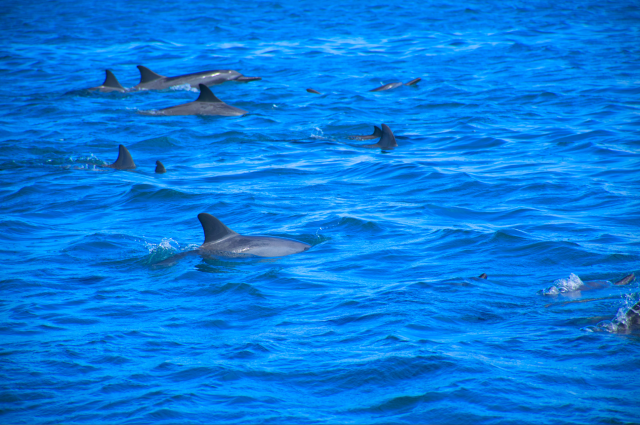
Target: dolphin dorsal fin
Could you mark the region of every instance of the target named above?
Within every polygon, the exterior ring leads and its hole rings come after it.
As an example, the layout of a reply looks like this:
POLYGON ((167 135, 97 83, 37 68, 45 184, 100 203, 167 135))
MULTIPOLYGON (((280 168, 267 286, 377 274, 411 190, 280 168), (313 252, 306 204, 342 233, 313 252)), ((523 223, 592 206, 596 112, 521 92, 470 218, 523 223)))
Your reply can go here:
POLYGON ((394 148, 398 146, 395 137, 390 128, 386 124, 382 124, 382 134, 381 138, 377 144, 383 149, 389 149, 394 148))
POLYGON ((614 283, 614 285, 618 286, 622 286, 632 282, 635 280, 635 275, 632 273, 614 283))
POLYGON ((127 149, 124 145, 120 144, 119 147, 119 152, 117 160, 109 166, 112 168, 124 170, 125 169, 132 169, 137 168, 133 160, 131 155, 127 149))
POLYGON ((216 97, 213 93, 207 86, 203 84, 199 84, 200 94, 200 96, 195 100, 199 102, 219 103, 223 103, 220 99, 216 97))
POLYGON ((104 83, 101 85, 107 87, 111 87, 124 90, 124 88, 119 82, 115 76, 111 71, 107 69, 106 72, 106 77, 104 83))
POLYGON ((198 216, 199 221, 200 221, 204 231, 205 235, 205 239, 203 243, 204 244, 217 241, 227 236, 232 235, 238 234, 226 226, 219 220, 215 217, 207 213, 200 213, 198 216))
POLYGON ((162 163, 161 161, 157 160, 156 163, 155 173, 166 173, 166 169, 162 163))
POLYGON ((139 70, 141 75, 141 79, 139 84, 142 84, 150 82, 161 78, 165 78, 164 76, 160 75, 141 65, 136 66, 139 70))

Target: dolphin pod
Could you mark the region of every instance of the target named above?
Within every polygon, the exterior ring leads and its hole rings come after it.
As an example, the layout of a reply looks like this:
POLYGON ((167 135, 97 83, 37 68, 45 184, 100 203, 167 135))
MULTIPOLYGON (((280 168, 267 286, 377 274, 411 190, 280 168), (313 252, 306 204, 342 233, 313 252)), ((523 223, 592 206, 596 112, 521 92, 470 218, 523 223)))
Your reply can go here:
MULTIPOLYGON (((136 169, 137 167, 129 151, 124 145, 120 144, 119 147, 119 151, 117 159, 114 163, 104 166, 107 168, 111 168, 119 170, 129 170, 136 169)), ((165 173, 166 171, 165 167, 160 161, 156 161, 156 166, 155 173, 165 173)))
POLYGON ((233 81, 246 82, 250 81, 261 80, 261 77, 246 77, 234 70, 218 70, 206 71, 172 77, 166 77, 151 71, 149 68, 139 65, 137 67, 141 75, 140 83, 132 88, 139 90, 160 90, 175 86, 187 84, 194 88, 202 84, 207 86, 221 84, 228 81, 233 81))
POLYGON ((225 103, 216 97, 210 89, 205 84, 199 84, 200 94, 195 101, 150 112, 144 112, 145 115, 163 115, 167 116, 190 115, 207 115, 230 116, 241 116, 247 114, 248 112, 239 108, 234 107, 225 103))

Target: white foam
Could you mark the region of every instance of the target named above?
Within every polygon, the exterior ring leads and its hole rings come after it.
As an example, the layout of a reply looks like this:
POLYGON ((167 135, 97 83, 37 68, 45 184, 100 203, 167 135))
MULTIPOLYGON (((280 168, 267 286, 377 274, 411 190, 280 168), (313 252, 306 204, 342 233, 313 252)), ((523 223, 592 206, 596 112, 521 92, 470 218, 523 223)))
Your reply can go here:
POLYGON ((576 274, 571 273, 569 277, 561 279, 557 279, 551 287, 542 290, 542 295, 556 295, 560 293, 572 292, 577 290, 584 285, 580 278, 576 274))
POLYGON ((199 89, 191 86, 190 84, 182 84, 180 85, 172 86, 169 88, 170 90, 179 91, 184 91, 199 92, 199 89))

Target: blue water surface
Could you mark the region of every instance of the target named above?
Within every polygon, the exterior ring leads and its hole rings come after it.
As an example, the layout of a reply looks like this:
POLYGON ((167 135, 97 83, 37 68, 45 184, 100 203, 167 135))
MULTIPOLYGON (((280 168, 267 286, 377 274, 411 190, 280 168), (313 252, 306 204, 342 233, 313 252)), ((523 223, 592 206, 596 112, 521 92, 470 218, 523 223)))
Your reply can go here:
POLYGON ((640 417, 640 334, 616 332, 616 318, 640 299, 639 283, 543 296, 543 289, 574 279, 612 282, 640 269, 640 6, 637 1, 470 1, 410 2, 350 1, 330 3, 311 1, 40 1, 2 2, 0 51, 0 423, 637 423, 640 417), (147 116, 139 113, 195 100, 199 91, 184 86, 161 91, 91 92, 84 89, 100 85, 108 68, 127 89, 139 83, 139 63, 166 77, 214 69, 232 69, 263 80, 211 86, 221 100, 250 112, 245 117, 147 116), (292 238, 313 245, 307 252, 280 258, 184 258, 170 267, 155 263, 199 246, 204 240, 197 214, 209 212, 238 233, 292 238), (399 146, 391 152, 361 148, 349 135, 369 134, 383 123, 390 125, 399 146), (115 161, 120 143, 128 147, 138 167, 132 172, 102 167, 115 161), (368 92, 379 85, 418 78, 422 82, 388 91, 368 92), (155 160, 163 161, 168 173, 154 174, 155 160))

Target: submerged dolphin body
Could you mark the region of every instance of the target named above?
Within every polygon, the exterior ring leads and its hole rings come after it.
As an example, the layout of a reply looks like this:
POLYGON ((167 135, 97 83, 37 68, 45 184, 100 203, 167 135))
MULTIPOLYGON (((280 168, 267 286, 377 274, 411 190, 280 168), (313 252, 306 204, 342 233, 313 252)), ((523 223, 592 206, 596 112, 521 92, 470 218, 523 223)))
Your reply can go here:
POLYGON ((139 90, 160 90, 175 86, 187 84, 194 88, 198 87, 201 83, 207 86, 221 84, 227 81, 235 81, 246 82, 250 81, 261 80, 261 77, 246 77, 234 70, 218 70, 206 71, 173 77, 166 77, 158 74, 143 66, 139 65, 136 67, 140 70, 141 78, 140 83, 133 88, 139 90))
POLYGON ((147 115, 164 115, 168 116, 191 115, 207 115, 230 116, 241 116, 247 114, 248 112, 239 108, 234 107, 225 103, 216 97, 206 85, 200 83, 200 95, 196 101, 191 102, 184 104, 166 108, 151 112, 146 112, 147 115))
MULTIPOLYGON (((399 82, 395 82, 393 83, 389 83, 374 89, 370 90, 370 92, 384 91, 397 88, 403 85, 403 84, 404 83, 399 82)), ((409 86, 411 86, 417 84, 420 80, 421 82, 421 78, 417 78, 415 79, 410 81, 406 83, 404 85, 409 86)))
POLYGON ((124 145, 120 144, 119 147, 119 152, 117 160, 112 164, 106 166, 106 167, 120 170, 124 170, 135 169, 136 165, 133 160, 131 155, 127 149, 124 145))
POLYGON ((374 139, 382 137, 382 131, 379 127, 375 126, 374 125, 374 130, 373 134, 369 135, 355 135, 347 137, 350 139, 363 140, 365 140, 374 139))
POLYGON ((95 87, 89 88, 88 90, 92 91, 109 92, 113 92, 115 91, 120 92, 125 92, 126 90, 118 81, 114 74, 110 70, 106 70, 106 76, 105 80, 102 85, 95 87))
POLYGON ((198 218, 203 228, 205 236, 204 242, 197 250, 181 253, 159 263, 157 265, 169 265, 188 255, 199 255, 203 257, 219 256, 228 257, 278 257, 290 255, 308 250, 311 246, 305 243, 284 238, 261 236, 243 236, 230 229, 215 217, 207 213, 200 213, 198 218))
POLYGON ((366 148, 379 148, 383 150, 388 150, 393 149, 398 146, 395 137, 390 128, 386 124, 382 124, 382 134, 380 139, 376 144, 366 145, 359 146, 366 148))

